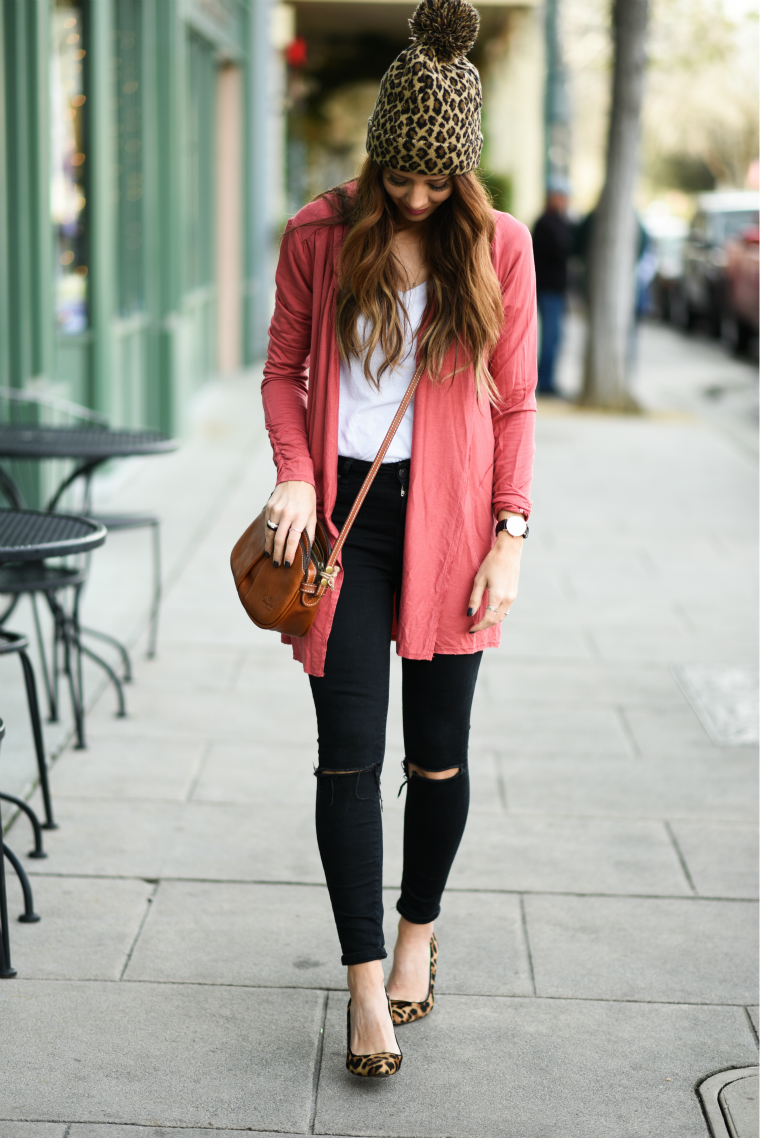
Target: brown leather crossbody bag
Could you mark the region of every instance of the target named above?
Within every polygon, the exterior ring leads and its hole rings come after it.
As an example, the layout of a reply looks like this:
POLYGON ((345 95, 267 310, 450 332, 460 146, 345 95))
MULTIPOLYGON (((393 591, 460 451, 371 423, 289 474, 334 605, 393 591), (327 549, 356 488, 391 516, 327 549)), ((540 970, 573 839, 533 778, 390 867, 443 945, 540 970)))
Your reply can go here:
POLYGON ((249 617, 258 627, 297 637, 305 636, 311 626, 320 601, 328 587, 333 588, 338 569, 337 560, 345 541, 412 399, 423 370, 422 362, 417 368, 375 459, 365 479, 334 546, 330 547, 326 526, 318 519, 313 543, 305 531, 301 534, 297 553, 290 567, 281 566, 275 569, 271 558, 265 557, 266 528, 266 506, 235 544, 231 556, 231 568, 240 600, 249 617))

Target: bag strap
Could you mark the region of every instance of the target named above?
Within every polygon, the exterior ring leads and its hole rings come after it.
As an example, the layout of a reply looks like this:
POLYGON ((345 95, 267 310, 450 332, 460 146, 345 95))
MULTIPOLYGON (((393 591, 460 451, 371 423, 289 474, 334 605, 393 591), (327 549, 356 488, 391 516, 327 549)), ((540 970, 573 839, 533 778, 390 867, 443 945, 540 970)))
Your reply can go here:
POLYGON ((377 454, 342 528, 325 566, 319 575, 332 589, 337 571, 336 562, 351 528, 373 482, 394 437, 408 409, 424 369, 424 364, 420 363, 417 368, 377 454))

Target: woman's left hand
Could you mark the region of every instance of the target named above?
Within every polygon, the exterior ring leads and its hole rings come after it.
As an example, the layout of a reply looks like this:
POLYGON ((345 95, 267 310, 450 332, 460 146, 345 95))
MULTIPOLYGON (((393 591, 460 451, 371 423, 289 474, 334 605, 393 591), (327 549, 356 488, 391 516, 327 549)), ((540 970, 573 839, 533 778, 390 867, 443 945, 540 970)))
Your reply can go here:
POLYGON ((478 609, 482 601, 484 592, 488 590, 488 605, 496 607, 496 611, 487 608, 482 620, 471 628, 470 633, 481 631, 501 622, 508 613, 517 595, 521 554, 524 541, 523 537, 514 537, 503 531, 498 536, 494 547, 484 560, 476 576, 468 607, 468 616, 472 616, 478 609))

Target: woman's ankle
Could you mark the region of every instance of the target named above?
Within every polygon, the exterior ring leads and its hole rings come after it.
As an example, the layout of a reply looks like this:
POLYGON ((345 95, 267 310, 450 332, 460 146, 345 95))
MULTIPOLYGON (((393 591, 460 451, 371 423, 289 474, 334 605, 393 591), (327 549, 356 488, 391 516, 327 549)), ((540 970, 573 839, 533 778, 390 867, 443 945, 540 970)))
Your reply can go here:
POLYGON ((397 944, 400 942, 412 943, 417 942, 428 944, 433 934, 434 928, 434 922, 430 922, 425 924, 417 924, 408 920, 402 916, 399 918, 397 944))
POLYGON ((362 1001, 374 999, 385 994, 385 982, 382 961, 376 960, 356 965, 349 965, 347 969, 347 981, 352 1000, 362 1001))

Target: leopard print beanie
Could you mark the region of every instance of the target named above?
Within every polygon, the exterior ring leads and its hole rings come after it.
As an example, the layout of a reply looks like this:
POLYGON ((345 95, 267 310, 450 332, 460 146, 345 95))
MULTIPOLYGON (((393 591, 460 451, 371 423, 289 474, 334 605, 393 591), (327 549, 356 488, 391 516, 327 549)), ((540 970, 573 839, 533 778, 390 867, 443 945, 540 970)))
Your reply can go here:
POLYGON ((479 28, 479 14, 467 0, 422 0, 409 22, 412 45, 400 54, 383 77, 374 111, 369 121, 366 148, 368 153, 379 165, 404 172, 434 175, 454 175, 468 172, 478 166, 483 142, 481 131, 482 90, 478 70, 464 56, 473 47, 479 28))

